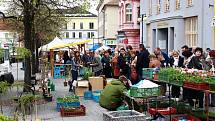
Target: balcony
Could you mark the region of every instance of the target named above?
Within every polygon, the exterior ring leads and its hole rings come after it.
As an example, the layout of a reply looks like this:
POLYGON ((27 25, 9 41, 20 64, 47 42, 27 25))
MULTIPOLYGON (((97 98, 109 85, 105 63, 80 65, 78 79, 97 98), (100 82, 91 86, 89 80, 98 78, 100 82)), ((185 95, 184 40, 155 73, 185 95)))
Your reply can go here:
POLYGON ((136 29, 140 29, 139 24, 135 24, 132 22, 128 22, 130 23, 124 23, 121 25, 120 26, 120 30, 125 30, 136 29))

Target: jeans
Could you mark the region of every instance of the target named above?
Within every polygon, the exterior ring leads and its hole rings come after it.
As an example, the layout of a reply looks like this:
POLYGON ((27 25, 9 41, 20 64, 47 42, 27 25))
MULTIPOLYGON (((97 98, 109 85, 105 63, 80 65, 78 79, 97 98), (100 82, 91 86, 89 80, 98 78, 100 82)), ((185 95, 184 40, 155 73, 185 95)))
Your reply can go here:
POLYGON ((73 85, 72 85, 75 79, 76 81, 78 77, 78 71, 76 71, 72 70, 72 80, 69 86, 70 86, 69 89, 69 91, 73 91, 72 90, 73 85))

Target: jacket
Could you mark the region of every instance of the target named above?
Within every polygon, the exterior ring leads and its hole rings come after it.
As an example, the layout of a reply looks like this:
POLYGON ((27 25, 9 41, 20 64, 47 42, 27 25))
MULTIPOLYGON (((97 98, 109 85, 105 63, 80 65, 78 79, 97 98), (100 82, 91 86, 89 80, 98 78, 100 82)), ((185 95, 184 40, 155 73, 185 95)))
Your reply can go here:
POLYGON ((71 61, 71 66, 72 64, 71 70, 76 71, 78 71, 80 66, 80 64, 77 60, 76 62, 76 59, 73 57, 71 61))
POLYGON ((100 100, 99 102, 100 106, 109 110, 116 110, 120 105, 121 107, 121 104, 123 100, 124 93, 122 92, 126 91, 126 88, 122 82, 117 80, 113 80, 110 84, 106 86, 104 90, 102 92, 100 96, 100 100))
MULTIPOLYGON (((184 67, 184 58, 180 56, 179 55, 178 67, 184 67)), ((174 64, 174 60, 175 62, 174 57, 170 57, 169 61, 171 68, 174 64)))
POLYGON ((149 58, 150 52, 149 54, 148 50, 145 49, 145 50, 139 53, 137 57, 137 59, 136 66, 137 64, 136 68, 138 68, 142 70, 142 68, 148 68, 149 66, 150 59, 149 58))
POLYGON ((123 70, 128 70, 129 69, 129 65, 128 65, 130 61, 130 58, 126 55, 124 56, 120 54, 120 56, 118 58, 118 67, 123 70), (127 63, 127 64, 126 65, 126 63, 127 63))
POLYGON ((201 59, 195 56, 193 56, 189 63, 187 67, 191 69, 192 68, 200 70, 203 70, 203 65, 201 61, 199 60, 201 59))

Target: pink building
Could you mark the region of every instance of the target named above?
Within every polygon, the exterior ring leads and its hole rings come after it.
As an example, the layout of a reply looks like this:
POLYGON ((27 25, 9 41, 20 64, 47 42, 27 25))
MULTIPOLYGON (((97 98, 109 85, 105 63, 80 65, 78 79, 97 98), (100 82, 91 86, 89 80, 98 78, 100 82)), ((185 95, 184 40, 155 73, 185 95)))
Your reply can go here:
POLYGON ((121 36, 121 39, 126 40, 123 42, 127 45, 131 45, 133 48, 133 49, 137 50, 139 49, 140 39, 140 26, 138 20, 138 19, 140 12, 140 0, 120 0, 119 3, 119 30, 118 32, 119 40, 121 36))

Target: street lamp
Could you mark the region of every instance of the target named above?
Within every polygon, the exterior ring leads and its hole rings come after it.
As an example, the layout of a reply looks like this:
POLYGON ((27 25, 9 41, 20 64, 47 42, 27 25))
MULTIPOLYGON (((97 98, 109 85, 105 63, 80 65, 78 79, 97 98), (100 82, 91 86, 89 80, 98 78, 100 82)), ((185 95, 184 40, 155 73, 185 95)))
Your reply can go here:
POLYGON ((143 39, 143 24, 145 24, 143 22, 145 22, 148 18, 147 17, 146 14, 141 14, 141 18, 139 19, 139 22, 142 22, 141 26, 142 25, 142 27, 141 27, 141 35, 142 35, 141 37, 141 44, 143 44, 143 41, 144 39, 143 39), (140 20, 141 19, 141 20, 140 20))
POLYGON ((93 43, 93 53, 94 51, 94 35, 92 35, 93 43))

